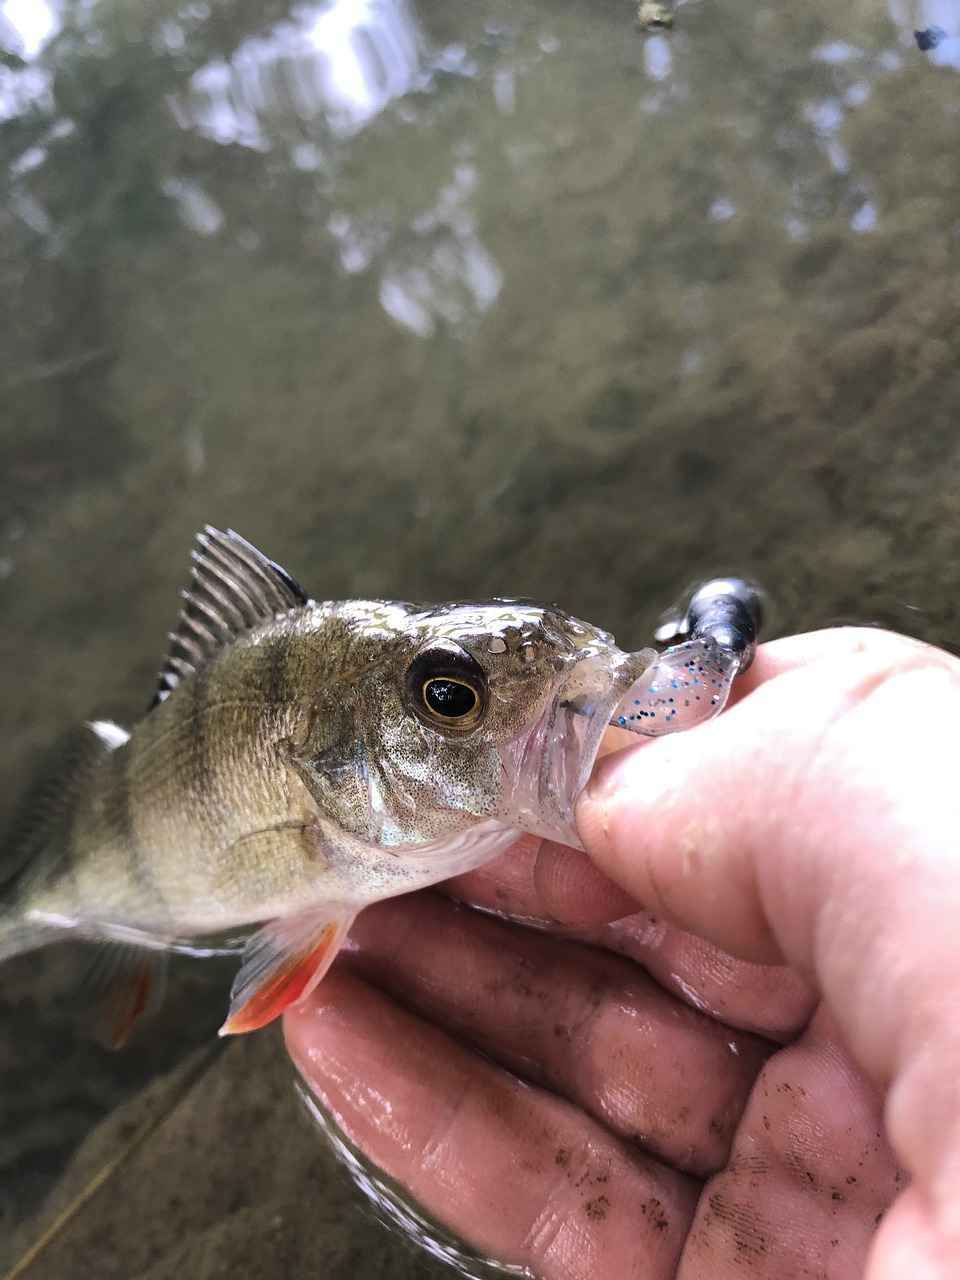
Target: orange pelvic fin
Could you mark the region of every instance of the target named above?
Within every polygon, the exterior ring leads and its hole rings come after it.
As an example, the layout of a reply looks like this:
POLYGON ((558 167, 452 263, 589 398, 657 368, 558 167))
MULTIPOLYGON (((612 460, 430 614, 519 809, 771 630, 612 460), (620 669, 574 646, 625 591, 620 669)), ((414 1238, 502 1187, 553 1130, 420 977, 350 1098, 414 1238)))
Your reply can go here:
POLYGON ((219 1032, 220 1036, 245 1033, 262 1027, 281 1014, 287 1006, 305 998, 313 990, 334 959, 354 917, 354 912, 338 905, 328 905, 316 911, 270 922, 250 937, 243 954, 243 963, 233 983, 229 1013, 219 1032))

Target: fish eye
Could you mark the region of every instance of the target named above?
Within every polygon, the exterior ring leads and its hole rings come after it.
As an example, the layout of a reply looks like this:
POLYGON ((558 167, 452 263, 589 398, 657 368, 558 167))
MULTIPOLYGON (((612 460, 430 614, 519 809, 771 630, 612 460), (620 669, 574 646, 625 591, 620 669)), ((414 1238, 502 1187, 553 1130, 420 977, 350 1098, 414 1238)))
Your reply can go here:
POLYGON ((451 647, 428 651, 419 655, 409 669, 407 679, 408 690, 414 709, 420 718, 437 727, 463 730, 474 726, 481 717, 485 702, 485 679, 481 668, 471 656, 458 648, 451 647))
POLYGON ((454 722, 462 722, 474 713, 479 704, 479 694, 470 684, 463 680, 447 676, 429 678, 424 682, 421 692, 422 701, 429 710, 442 719, 454 722))

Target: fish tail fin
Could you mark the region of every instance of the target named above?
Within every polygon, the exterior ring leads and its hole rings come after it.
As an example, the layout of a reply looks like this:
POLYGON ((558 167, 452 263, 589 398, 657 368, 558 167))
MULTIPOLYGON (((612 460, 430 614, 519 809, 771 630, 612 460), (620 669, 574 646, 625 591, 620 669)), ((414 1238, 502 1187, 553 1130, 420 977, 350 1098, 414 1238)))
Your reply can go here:
POLYGON ((0 854, 0 961, 51 941, 60 931, 54 926, 30 919, 31 902, 38 893, 54 883, 60 866, 69 858, 72 820, 78 796, 82 794, 98 764, 129 737, 126 731, 108 721, 94 721, 73 728, 47 756, 17 810, 0 854))
MULTIPOLYGON (((0 961, 46 945, 82 923, 71 914, 80 904, 71 894, 68 875, 59 880, 71 858, 72 831, 78 798, 85 793, 97 768, 112 753, 128 741, 130 734, 113 722, 99 720, 80 725, 67 735, 50 755, 21 804, 4 849, 5 879, 0 874, 0 961)), ((106 942, 83 983, 95 999, 91 1019, 96 1039, 109 1048, 122 1048, 138 1023, 157 1008, 163 999, 166 957, 159 952, 106 942)))
POLYGON ((22 882, 26 877, 26 866, 22 874, 13 877, 5 883, 0 884, 0 963, 19 954, 36 949, 52 939, 58 931, 52 928, 31 921, 26 917, 23 906, 25 887, 22 882))

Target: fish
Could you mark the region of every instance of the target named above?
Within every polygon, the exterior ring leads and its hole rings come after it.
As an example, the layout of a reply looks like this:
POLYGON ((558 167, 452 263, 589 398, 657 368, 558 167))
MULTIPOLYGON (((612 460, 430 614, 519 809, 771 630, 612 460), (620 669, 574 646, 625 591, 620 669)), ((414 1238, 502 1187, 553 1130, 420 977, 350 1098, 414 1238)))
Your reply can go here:
POLYGON ((432 605, 388 600, 314 601, 288 572, 235 532, 207 526, 196 536, 188 585, 149 709, 131 729, 96 719, 72 731, 61 765, 24 803, 13 850, 17 871, 0 889, 0 960, 70 935, 113 948, 118 959, 108 1039, 120 1046, 161 997, 167 956, 234 929, 248 930, 221 1035, 253 1032, 310 994, 332 963, 358 911, 377 900, 422 888, 484 863, 528 833, 580 846, 573 813, 609 722, 650 732, 657 717, 666 732, 678 713, 664 680, 683 693, 693 720, 709 679, 718 690, 733 668, 713 665, 696 637, 661 656, 653 648, 624 653, 611 634, 548 604, 513 597, 432 605))

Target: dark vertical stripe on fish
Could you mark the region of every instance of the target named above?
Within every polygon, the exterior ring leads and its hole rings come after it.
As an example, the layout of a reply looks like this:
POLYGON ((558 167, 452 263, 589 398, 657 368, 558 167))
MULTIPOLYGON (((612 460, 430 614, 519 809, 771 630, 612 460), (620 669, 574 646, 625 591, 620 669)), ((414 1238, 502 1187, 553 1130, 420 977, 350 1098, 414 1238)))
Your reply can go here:
POLYGON ((133 809, 132 793, 129 772, 129 751, 121 748, 113 752, 107 763, 109 776, 104 807, 104 818, 109 830, 125 854, 132 884, 149 904, 162 908, 164 900, 151 867, 148 855, 139 839, 133 809))
POLYGON ((209 669, 201 668, 192 678, 190 684, 192 700, 190 727, 192 746, 192 776, 190 788, 202 804, 209 799, 212 779, 212 770, 207 719, 207 706, 209 694, 209 669))
POLYGON ((282 707, 285 701, 288 686, 287 667, 290 650, 284 639, 276 639, 270 645, 267 657, 267 681, 265 693, 268 705, 274 708, 282 707))

